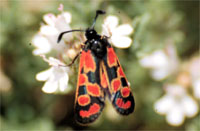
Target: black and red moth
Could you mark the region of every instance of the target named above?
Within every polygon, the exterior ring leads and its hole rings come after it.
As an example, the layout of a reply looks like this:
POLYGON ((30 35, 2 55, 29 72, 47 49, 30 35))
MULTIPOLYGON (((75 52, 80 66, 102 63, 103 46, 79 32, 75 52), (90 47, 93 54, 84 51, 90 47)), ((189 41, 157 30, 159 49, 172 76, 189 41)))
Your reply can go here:
POLYGON ((88 124, 94 122, 98 118, 104 107, 105 98, 107 95, 116 111, 122 115, 128 115, 133 112, 135 104, 133 96, 128 82, 117 57, 112 47, 108 41, 108 37, 99 35, 94 29, 95 22, 99 14, 105 14, 105 12, 97 9, 95 18, 92 27, 85 30, 72 30, 61 33, 58 38, 58 42, 62 39, 63 34, 76 31, 80 31, 84 32, 87 39, 84 43, 82 49, 72 62, 73 63, 80 54, 80 59, 78 79, 77 86, 75 101, 75 117, 77 121, 82 124, 88 124))

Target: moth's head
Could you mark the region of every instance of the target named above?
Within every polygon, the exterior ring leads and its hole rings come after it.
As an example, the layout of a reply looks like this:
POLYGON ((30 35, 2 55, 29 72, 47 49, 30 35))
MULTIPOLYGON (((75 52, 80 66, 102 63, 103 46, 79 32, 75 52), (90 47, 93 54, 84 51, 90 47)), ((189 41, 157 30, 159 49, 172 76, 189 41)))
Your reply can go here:
POLYGON ((85 35, 88 40, 94 39, 97 38, 97 33, 94 29, 95 24, 98 16, 101 15, 105 14, 105 11, 99 10, 98 11, 97 9, 95 18, 91 27, 87 29, 85 35))
POLYGON ((85 33, 86 38, 89 40, 93 39, 97 37, 97 33, 94 29, 90 29, 88 28, 85 33))

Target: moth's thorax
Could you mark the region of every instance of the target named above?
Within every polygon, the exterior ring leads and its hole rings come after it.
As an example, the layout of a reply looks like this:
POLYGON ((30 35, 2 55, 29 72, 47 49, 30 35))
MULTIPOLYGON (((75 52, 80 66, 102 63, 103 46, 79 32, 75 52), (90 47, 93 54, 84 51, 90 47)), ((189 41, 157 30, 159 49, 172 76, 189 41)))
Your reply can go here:
POLYGON ((90 49, 95 55, 96 57, 101 58, 106 54, 107 40, 105 39, 107 38, 101 37, 101 35, 97 34, 97 32, 93 29, 89 29, 89 27, 86 31, 85 35, 87 39, 86 43, 85 41, 86 49, 90 49))
POLYGON ((87 42, 88 46, 88 50, 89 48, 95 55, 96 56, 99 58, 102 58, 106 53, 107 42, 106 44, 102 39, 98 38, 100 39, 96 39, 88 40, 87 42))

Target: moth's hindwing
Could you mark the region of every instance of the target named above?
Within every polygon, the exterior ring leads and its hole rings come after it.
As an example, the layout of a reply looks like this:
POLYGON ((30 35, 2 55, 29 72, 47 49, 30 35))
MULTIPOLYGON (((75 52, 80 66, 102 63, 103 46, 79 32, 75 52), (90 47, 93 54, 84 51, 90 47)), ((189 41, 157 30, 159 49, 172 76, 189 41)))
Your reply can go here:
POLYGON ((100 68, 99 61, 91 51, 92 50, 84 50, 83 48, 83 52, 82 50, 80 58, 79 71, 78 80, 76 93, 75 104, 75 116, 77 121, 82 124, 87 124, 91 123, 97 119, 103 109, 104 105, 104 94, 100 84, 100 68))
POLYGON ((108 45, 107 50, 107 54, 103 57, 103 61, 101 65, 103 68, 103 72, 105 73, 105 77, 107 81, 109 90, 110 97, 109 97, 114 107, 117 111, 118 112, 123 115, 127 115, 133 112, 134 110, 135 104, 132 92, 125 75, 120 64, 118 59, 113 49, 110 45, 108 45))

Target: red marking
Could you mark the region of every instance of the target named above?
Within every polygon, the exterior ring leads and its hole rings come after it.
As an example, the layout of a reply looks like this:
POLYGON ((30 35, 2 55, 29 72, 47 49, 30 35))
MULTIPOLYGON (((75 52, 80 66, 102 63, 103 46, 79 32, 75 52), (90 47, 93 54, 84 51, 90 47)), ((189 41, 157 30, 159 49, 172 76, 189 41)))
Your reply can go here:
POLYGON ((80 110, 79 114, 80 114, 81 117, 90 117, 90 116, 95 114, 99 112, 100 108, 100 106, 98 104, 94 103, 95 104, 91 105, 88 111, 80 110))
POLYGON ((103 88, 107 88, 108 87, 106 79, 105 73, 102 73, 101 80, 101 85, 103 88))
POLYGON ((85 59, 84 63, 85 61, 85 66, 86 72, 91 71, 93 71, 94 72, 96 68, 95 66, 95 62, 91 54, 91 52, 89 49, 88 52, 85 53, 85 59))
POLYGON ((117 71, 119 76, 124 77, 125 77, 125 75, 121 67, 122 66, 120 66, 117 71))
POLYGON ((90 97, 87 95, 82 95, 78 97, 78 101, 79 105, 84 106, 88 105, 90 102, 90 97))
POLYGON ((121 89, 122 96, 124 97, 128 97, 130 93, 130 88, 126 87, 125 87, 121 89))
POLYGON ((87 88, 88 93, 92 95, 93 96, 100 96, 100 89, 99 85, 95 84, 89 84, 88 83, 87 88))
POLYGON ((99 112, 100 108, 101 107, 97 104, 95 103, 90 107, 89 111, 91 115, 92 113, 92 115, 98 112, 99 112))
POLYGON ((79 74, 79 80, 78 78, 79 82, 78 84, 79 86, 85 84, 87 80, 87 77, 85 75, 81 74, 79 74))
POLYGON ((122 98, 118 98, 116 102, 117 106, 123 109, 127 109, 130 108, 131 104, 131 103, 132 102, 128 101, 125 103, 124 103, 122 98))
POLYGON ((82 117, 89 117, 90 115, 88 111, 86 111, 80 110, 79 115, 82 117))
POLYGON ((108 63, 109 67, 111 67, 117 65, 117 60, 116 62, 117 58, 113 49, 114 48, 107 48, 107 55, 108 53, 107 58, 108 56, 107 60, 108 58, 108 63))
POLYGON ((116 79, 112 80, 111 84, 112 82, 112 87, 114 91, 114 92, 118 91, 121 85, 121 83, 119 79, 116 79))

